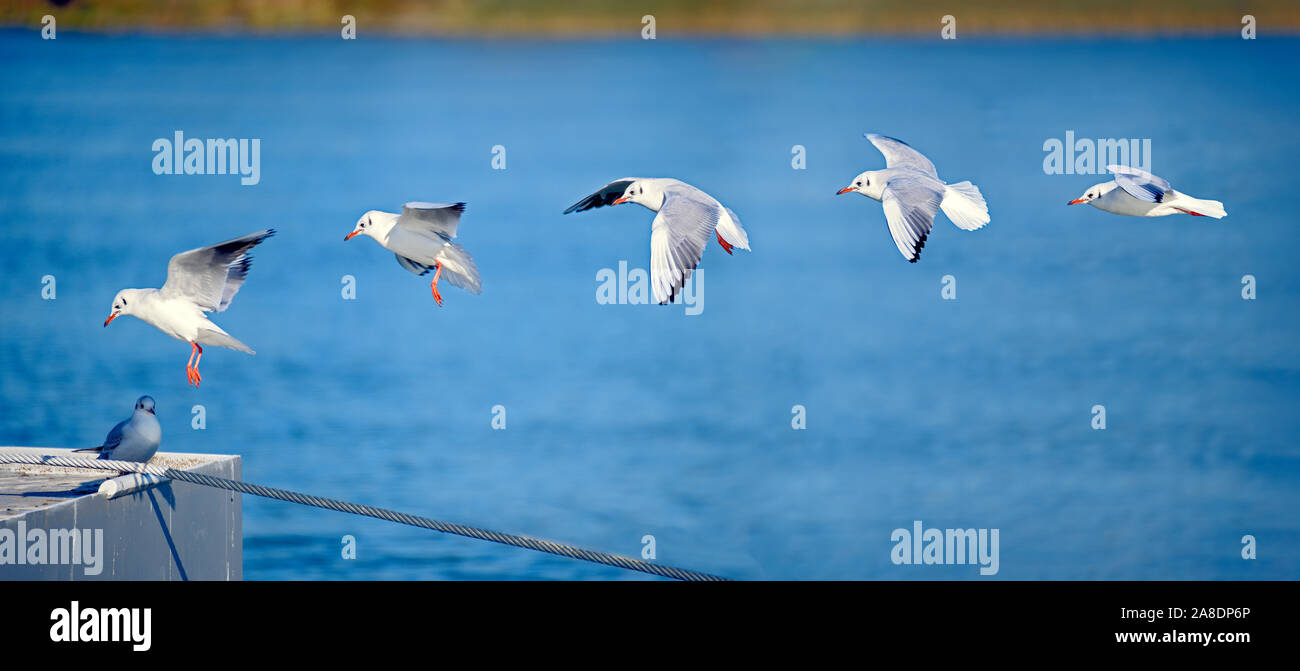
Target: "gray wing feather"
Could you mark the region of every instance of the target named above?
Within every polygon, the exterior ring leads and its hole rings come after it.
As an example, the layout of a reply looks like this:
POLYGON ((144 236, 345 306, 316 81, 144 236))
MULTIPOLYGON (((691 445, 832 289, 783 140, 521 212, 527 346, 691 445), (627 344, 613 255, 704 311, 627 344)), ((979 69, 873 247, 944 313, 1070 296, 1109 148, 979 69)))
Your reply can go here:
POLYGON ((1135 198, 1146 202, 1159 203, 1163 202, 1165 194, 1172 189, 1171 183, 1146 171, 1128 166, 1116 165, 1108 165, 1107 169, 1114 175, 1116 183, 1127 193, 1135 198))
POLYGON ((120 445, 123 434, 123 429, 129 420, 124 420, 113 427, 107 435, 100 450, 101 458, 111 458, 111 452, 120 445))
POLYGON ((403 268, 417 275, 426 275, 432 267, 421 264, 399 254, 395 253, 396 260, 403 268))
POLYGON ((720 209, 716 203, 696 197, 691 190, 683 189, 669 191, 652 225, 651 248, 651 282, 655 301, 661 304, 672 302, 698 264, 719 220, 720 209))
POLYGON ((188 299, 205 311, 225 311, 244 282, 251 267, 252 258, 248 253, 250 249, 276 233, 272 228, 225 242, 180 253, 172 257, 169 262, 167 279, 160 292, 166 297, 188 299))
POLYGON ((465 209, 465 202, 450 203, 410 202, 405 204, 402 212, 397 221, 397 225, 412 230, 430 232, 435 233, 448 240, 455 237, 459 220, 465 209))
POLYGON ((626 190, 627 186, 638 179, 629 177, 613 181, 569 207, 562 213, 581 212, 590 209, 609 205, 615 200, 622 196, 626 190))
POLYGON ((904 178, 891 179, 882 195, 882 203, 890 231, 898 249, 909 262, 916 262, 925 243, 942 200, 943 192, 939 184, 920 178, 904 178))
POLYGON ((887 168, 907 168, 917 170, 937 178, 937 172, 931 161, 922 154, 901 140, 877 134, 869 133, 864 136, 885 156, 887 168))

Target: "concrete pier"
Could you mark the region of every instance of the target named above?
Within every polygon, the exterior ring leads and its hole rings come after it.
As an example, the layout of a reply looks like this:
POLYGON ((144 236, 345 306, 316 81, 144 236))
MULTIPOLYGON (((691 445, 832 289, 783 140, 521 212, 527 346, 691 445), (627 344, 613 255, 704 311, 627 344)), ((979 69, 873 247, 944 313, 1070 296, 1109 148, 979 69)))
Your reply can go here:
MULTIPOLYGON (((242 580, 242 507, 239 493, 149 475, 129 474, 114 478, 110 472, 19 464, 0 464, 0 580, 242 580)), ((149 464, 236 480, 242 479, 240 456, 159 452, 149 464)), ((94 455, 57 448, 0 447, 0 451, 94 459, 94 455)))

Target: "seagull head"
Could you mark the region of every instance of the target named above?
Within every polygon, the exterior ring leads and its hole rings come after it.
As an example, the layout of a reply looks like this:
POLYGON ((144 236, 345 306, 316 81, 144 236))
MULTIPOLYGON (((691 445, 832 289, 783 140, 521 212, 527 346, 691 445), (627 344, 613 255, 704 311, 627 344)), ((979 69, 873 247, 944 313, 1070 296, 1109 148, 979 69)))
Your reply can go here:
POLYGON ((868 171, 857 175, 851 183, 837 192, 837 196, 852 192, 857 192, 863 195, 877 200, 881 200, 886 181, 878 174, 878 171, 868 171))
POLYGON ((356 225, 352 227, 352 233, 343 236, 343 242, 347 242, 361 234, 366 234, 373 238, 374 224, 374 216, 378 215, 382 212, 372 210, 366 213, 356 220, 356 225))
POLYGON ((628 202, 639 204, 654 211, 658 211, 663 201, 663 193, 652 184, 643 180, 637 180, 630 183, 626 188, 622 196, 612 201, 611 205, 616 205, 628 202))
POLYGON ((118 292, 113 301, 111 313, 104 322, 104 326, 107 327, 109 323, 119 316, 125 314, 133 314, 141 290, 135 289, 125 289, 118 292))
POLYGON ((153 398, 147 395, 139 398, 136 402, 134 409, 137 411, 143 411, 151 414, 155 414, 155 402, 153 398))
POLYGON ((356 220, 356 226, 352 226, 352 233, 343 236, 343 242, 349 241, 357 235, 367 235, 383 243, 383 238, 398 222, 398 216, 390 212, 381 212, 377 209, 373 209, 356 220))
POLYGON ((1092 186, 1082 195, 1068 202, 1067 205, 1072 205, 1086 203, 1100 197, 1114 188, 1116 183, 1113 181, 1096 184, 1092 186))

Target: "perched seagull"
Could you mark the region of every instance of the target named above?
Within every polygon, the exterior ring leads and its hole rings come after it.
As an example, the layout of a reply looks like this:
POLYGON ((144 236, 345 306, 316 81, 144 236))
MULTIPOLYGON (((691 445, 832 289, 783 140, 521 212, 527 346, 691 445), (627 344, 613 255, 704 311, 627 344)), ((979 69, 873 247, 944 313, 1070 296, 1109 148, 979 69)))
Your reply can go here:
POLYGON ((869 133, 865 135, 885 157, 887 167, 883 170, 869 171, 859 174, 850 185, 839 190, 837 194, 856 192, 882 202, 889 229, 898 249, 909 262, 916 262, 933 225, 934 216, 941 209, 956 226, 964 230, 978 230, 990 221, 987 205, 978 188, 967 180, 949 185, 939 180, 934 165, 923 155, 902 141, 882 135, 869 133))
POLYGON ((1092 186, 1081 196, 1066 203, 1070 205, 1088 203, 1098 209, 1121 215, 1154 217, 1180 213, 1218 218, 1226 217, 1226 211, 1220 201, 1198 199, 1175 191, 1168 181, 1143 170, 1121 165, 1107 165, 1108 171, 1115 175, 1115 179, 1092 186))
POLYGON ((411 202, 404 205, 401 215, 373 210, 366 212, 357 222, 352 232, 345 236, 344 242, 359 234, 369 235, 383 247, 395 253, 398 263, 407 270, 418 275, 424 275, 435 269, 431 290, 437 304, 442 306, 442 298, 438 289, 439 276, 446 270, 450 284, 481 295, 481 282, 478 270, 472 257, 465 249, 451 242, 455 237, 459 220, 465 208, 465 203, 441 203, 411 202))
POLYGON ((248 255, 250 249, 275 233, 269 229, 225 242, 180 253, 169 259, 167 280, 161 289, 124 289, 115 296, 111 313, 104 323, 105 327, 120 315, 132 315, 154 326, 168 335, 191 344, 191 354, 186 370, 189 383, 197 387, 201 381, 198 368, 203 352, 202 345, 215 345, 253 354, 253 350, 207 319, 204 313, 225 311, 244 282, 251 266, 252 257, 248 255))
POLYGON ((74 450, 74 452, 98 452, 100 460, 116 460, 146 463, 157 452, 161 441, 161 427, 155 415, 155 401, 149 396, 142 396, 136 402, 131 417, 118 423, 110 430, 101 446, 90 448, 74 450))
POLYGON ((652 223, 651 246, 651 279, 654 298, 660 305, 672 302, 700 261, 711 234, 715 235, 718 242, 729 255, 736 246, 749 252, 748 238, 737 215, 714 198, 696 187, 672 178, 636 178, 629 177, 613 181, 566 209, 563 213, 579 212, 598 207, 633 202, 657 213, 652 223))

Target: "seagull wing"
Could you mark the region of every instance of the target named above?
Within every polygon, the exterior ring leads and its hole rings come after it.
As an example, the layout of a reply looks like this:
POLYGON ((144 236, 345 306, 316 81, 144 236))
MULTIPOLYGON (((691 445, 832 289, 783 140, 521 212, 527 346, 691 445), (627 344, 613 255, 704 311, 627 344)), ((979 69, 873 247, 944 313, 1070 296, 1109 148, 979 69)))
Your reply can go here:
POLYGON ((112 451, 120 445, 123 437, 124 426, 131 420, 124 420, 113 427, 107 435, 101 447, 85 450, 86 451, 98 451, 101 459, 111 459, 112 451))
POLYGON ((868 133, 864 136, 885 156, 887 168, 906 168, 916 170, 929 175, 937 179, 937 172, 931 161, 922 154, 901 140, 877 134, 868 133))
POLYGON ((399 253, 395 253, 397 262, 405 269, 412 273, 419 275, 425 275, 431 270, 430 266, 425 265, 403 256, 399 253))
POLYGON ((248 253, 250 249, 275 233, 272 228, 225 242, 184 252, 173 256, 169 262, 167 279, 160 292, 165 298, 189 300, 206 312, 225 310, 245 280, 253 259, 248 253))
POLYGON ((942 200, 942 186, 939 182, 916 177, 903 177, 890 180, 882 193, 882 203, 890 231, 898 249, 909 262, 916 263, 932 227, 934 218, 942 200))
POLYGON ((465 203, 443 203, 411 202, 405 204, 396 224, 409 230, 434 233, 449 241, 455 237, 459 220, 465 209, 465 203))
POLYGON ((691 188, 667 191, 663 204, 652 224, 651 247, 651 282, 655 301, 665 305, 674 299, 698 264, 719 220, 721 209, 715 201, 698 197, 703 193, 691 188))
POLYGON ((1107 170, 1114 174, 1116 183, 1127 193, 1135 198, 1146 202, 1159 203, 1164 202, 1165 194, 1172 190, 1171 184, 1162 178, 1140 169, 1121 165, 1108 165, 1107 170))
POLYGON ((563 213, 567 214, 575 211, 580 212, 590 209, 609 205, 624 194, 628 185, 639 179, 628 177, 613 181, 569 207, 563 213))

